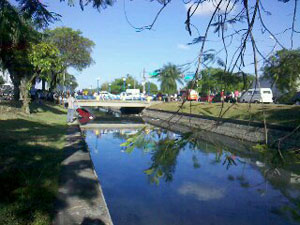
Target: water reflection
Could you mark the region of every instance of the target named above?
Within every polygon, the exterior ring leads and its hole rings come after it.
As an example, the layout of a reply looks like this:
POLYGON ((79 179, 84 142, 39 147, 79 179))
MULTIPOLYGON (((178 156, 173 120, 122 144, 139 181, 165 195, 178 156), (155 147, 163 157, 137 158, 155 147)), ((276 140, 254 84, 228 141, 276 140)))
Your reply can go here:
POLYGON ((178 190, 179 193, 183 195, 191 195, 195 197, 200 201, 207 201, 211 200, 220 199, 224 197, 226 193, 225 192, 225 188, 218 188, 212 187, 210 186, 206 187, 202 185, 195 183, 187 182, 189 183, 184 183, 178 190))
MULTIPOLYGON (((173 178, 173 173, 175 172, 178 154, 186 148, 195 152, 199 150, 209 153, 213 150, 215 157, 211 162, 211 164, 221 164, 228 170, 232 166, 237 166, 237 163, 246 164, 241 159, 227 150, 220 146, 215 146, 213 149, 207 146, 203 147, 203 142, 199 139, 191 132, 179 135, 169 131, 160 129, 152 129, 146 126, 142 129, 133 133, 135 134, 127 134, 119 136, 127 140, 119 146, 125 147, 125 152, 132 153, 134 149, 142 149, 143 152, 151 154, 151 159, 152 163, 150 167, 143 172, 148 175, 151 183, 159 184, 159 180, 163 178, 165 182, 170 182, 173 178)), ((202 167, 196 154, 192 154, 192 159, 193 167, 196 169, 202 167)))
MULTIPOLYGON (((146 126, 134 134, 125 136, 126 140, 121 146, 126 146, 126 153, 132 153, 134 149, 142 149, 143 151, 152 155, 151 159, 152 163, 150 167, 144 171, 151 183, 159 184, 161 177, 165 182, 169 182, 173 180, 173 173, 175 172, 178 154, 187 147, 191 150, 195 151, 201 149, 203 152, 203 142, 197 138, 193 132, 177 135, 170 131, 158 129, 151 129, 146 126)), ((263 159, 264 163, 256 160, 255 163, 266 178, 263 182, 251 184, 244 175, 246 163, 236 155, 231 153, 230 150, 226 150, 220 146, 215 146, 215 159, 210 163, 214 164, 221 163, 227 171, 233 166, 241 165, 241 174, 237 176, 228 175, 228 180, 238 182, 242 188, 255 188, 263 197, 267 191, 267 181, 271 182, 274 186, 279 188, 283 193, 295 206, 284 205, 278 210, 276 210, 272 213, 290 213, 295 220, 300 222, 300 196, 299 189, 295 192, 296 196, 294 199, 291 195, 287 195, 286 191, 282 189, 283 185, 277 185, 278 180, 287 179, 287 184, 300 184, 300 175, 291 172, 287 174, 285 168, 298 162, 294 155, 289 156, 289 153, 285 152, 284 155, 291 163, 287 163, 280 155, 277 151, 265 148, 259 152, 258 159, 263 159)), ((225 192, 225 188, 204 187, 200 185, 192 183, 186 183, 177 190, 181 195, 193 195, 199 200, 203 201, 222 198, 225 192)), ((193 167, 196 169, 201 168, 199 160, 196 155, 192 156, 193 167)), ((206 146, 205 151, 211 152, 211 149, 206 146)), ((250 164, 252 159, 246 159, 250 164)))
POLYGON ((295 164, 295 159, 287 160, 290 156, 285 154, 286 160, 282 161, 276 151, 268 151, 268 149, 257 149, 244 152, 233 147, 209 143, 202 139, 195 133, 178 134, 159 128, 151 128, 147 126, 142 129, 100 129, 87 132, 87 142, 91 150, 93 159, 103 187, 115 224, 285 224, 297 224, 300 220, 300 185, 299 164, 295 164), (180 205, 181 211, 174 210, 175 205, 180 205), (150 210, 157 219, 149 218, 150 210), (147 177, 148 184, 143 182, 143 177, 147 177), (171 218, 177 218, 177 222, 171 218), (216 217, 211 217, 212 213, 216 217))

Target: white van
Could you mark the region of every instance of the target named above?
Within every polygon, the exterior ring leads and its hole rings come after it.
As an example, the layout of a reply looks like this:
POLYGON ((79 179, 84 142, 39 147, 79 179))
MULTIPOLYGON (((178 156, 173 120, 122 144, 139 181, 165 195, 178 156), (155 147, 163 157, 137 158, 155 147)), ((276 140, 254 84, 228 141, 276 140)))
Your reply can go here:
POLYGON ((247 92, 243 93, 239 101, 241 102, 245 102, 262 103, 273 103, 273 94, 271 89, 269 88, 259 88, 255 89, 249 89, 247 92))
POLYGON ((138 89, 126 89, 126 92, 127 96, 138 97, 140 96, 140 90, 138 89))

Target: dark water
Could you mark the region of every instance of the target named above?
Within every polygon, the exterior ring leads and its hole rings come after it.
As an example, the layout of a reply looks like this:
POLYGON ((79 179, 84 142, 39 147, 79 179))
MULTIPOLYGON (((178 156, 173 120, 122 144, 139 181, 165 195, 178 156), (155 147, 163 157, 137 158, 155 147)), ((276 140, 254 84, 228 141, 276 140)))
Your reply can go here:
POLYGON ((276 225, 299 224, 300 218, 300 177, 294 170, 280 167, 277 159, 269 155, 261 155, 232 151, 226 147, 219 146, 196 139, 191 133, 183 136, 157 128, 156 129, 126 130, 107 129, 86 131, 86 141, 90 149, 92 158, 101 183, 112 218, 115 225, 204 225, 260 225, 265 224, 276 225))

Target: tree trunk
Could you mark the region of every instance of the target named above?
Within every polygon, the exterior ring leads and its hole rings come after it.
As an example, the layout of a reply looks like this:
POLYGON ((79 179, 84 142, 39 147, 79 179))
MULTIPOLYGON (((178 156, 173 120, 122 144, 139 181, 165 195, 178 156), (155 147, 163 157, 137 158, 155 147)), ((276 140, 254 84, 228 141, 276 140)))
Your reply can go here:
POLYGON ((243 81, 243 90, 246 90, 247 88, 247 84, 246 75, 243 71, 242 73, 243 81))
POLYGON ((21 80, 19 88, 20 90, 20 99, 21 99, 23 104, 22 105, 22 111, 28 114, 30 114, 30 110, 29 105, 31 100, 29 94, 29 90, 31 86, 31 81, 27 77, 23 77, 21 80))
POLYGON ((45 87, 46 83, 45 79, 42 79, 42 90, 45 91, 45 87))
POLYGON ((51 92, 55 89, 56 85, 57 73, 56 75, 53 71, 52 73, 52 78, 49 84, 49 91, 51 92))
POLYGON ((13 73, 13 71, 9 70, 11 80, 14 86, 14 96, 13 96, 15 101, 19 101, 20 97, 20 88, 19 90, 20 82, 20 77, 16 74, 13 73))

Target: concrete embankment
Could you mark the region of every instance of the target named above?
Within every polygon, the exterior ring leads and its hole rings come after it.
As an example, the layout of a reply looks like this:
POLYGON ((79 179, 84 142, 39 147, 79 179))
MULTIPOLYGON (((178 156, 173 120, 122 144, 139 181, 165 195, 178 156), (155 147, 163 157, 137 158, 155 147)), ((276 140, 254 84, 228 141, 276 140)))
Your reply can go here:
MULTIPOLYGON (((161 123, 168 124, 167 129, 175 125, 179 125, 186 128, 189 131, 197 129, 197 130, 208 131, 219 135, 223 138, 226 136, 236 139, 254 143, 265 143, 266 137, 264 124, 253 122, 244 121, 220 118, 210 117, 198 115, 183 113, 177 113, 154 109, 145 109, 143 112, 143 117, 146 117, 154 119, 159 119, 161 123)), ((293 129, 287 127, 283 127, 274 125, 267 125, 267 133, 268 143, 272 144, 276 142, 279 138, 283 137, 293 132, 293 129)), ((292 147, 299 146, 300 138, 300 132, 296 132, 285 140, 282 144, 282 146, 287 147, 292 147)))
POLYGON ((62 166, 58 194, 58 198, 55 207, 56 214, 53 223, 55 225, 79 224, 82 225, 92 224, 99 225, 113 225, 103 194, 98 178, 94 169, 93 163, 86 145, 82 137, 78 126, 71 126, 68 131, 67 140, 67 144, 64 150, 67 158, 62 162, 62 166))

